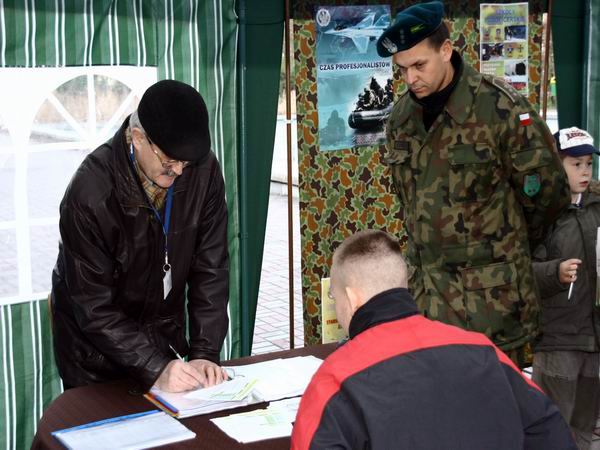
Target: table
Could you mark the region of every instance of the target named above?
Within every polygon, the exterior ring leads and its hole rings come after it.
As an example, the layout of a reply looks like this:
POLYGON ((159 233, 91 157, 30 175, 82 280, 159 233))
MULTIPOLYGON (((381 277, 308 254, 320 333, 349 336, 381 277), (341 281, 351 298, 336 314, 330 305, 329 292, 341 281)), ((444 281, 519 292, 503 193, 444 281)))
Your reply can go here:
MULTIPOLYGON (((154 405, 139 395, 133 395, 128 392, 134 384, 130 381, 124 380, 87 386, 68 390, 55 399, 44 413, 38 424, 38 428, 32 444, 32 450, 45 449, 65 449, 50 433, 54 431, 103 419, 154 409, 154 405)), ((181 423, 196 433, 195 439, 160 447, 167 449, 265 449, 290 449, 290 438, 279 438, 247 444, 241 444, 229 437, 210 421, 211 418, 224 416, 240 412, 266 407, 267 403, 261 403, 253 405, 199 416, 182 419, 181 423)), ((336 344, 328 344, 249 357, 223 362, 223 366, 249 364, 279 358, 286 358, 310 355, 323 359, 336 349, 336 344)))

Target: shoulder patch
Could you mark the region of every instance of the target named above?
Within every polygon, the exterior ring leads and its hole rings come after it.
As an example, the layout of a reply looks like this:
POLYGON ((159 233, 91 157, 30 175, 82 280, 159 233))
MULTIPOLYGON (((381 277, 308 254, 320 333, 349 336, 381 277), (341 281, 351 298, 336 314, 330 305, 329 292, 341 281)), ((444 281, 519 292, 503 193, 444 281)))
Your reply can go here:
POLYGON ((485 74, 483 74, 483 79, 488 83, 492 85, 504 93, 510 99, 512 103, 517 103, 520 95, 512 86, 501 78, 485 74))

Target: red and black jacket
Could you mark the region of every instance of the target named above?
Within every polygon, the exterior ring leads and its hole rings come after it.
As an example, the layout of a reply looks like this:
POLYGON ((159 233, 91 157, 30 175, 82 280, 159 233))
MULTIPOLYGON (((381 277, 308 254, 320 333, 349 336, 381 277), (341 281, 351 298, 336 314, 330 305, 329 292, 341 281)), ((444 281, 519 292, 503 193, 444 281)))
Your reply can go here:
POLYGON ((419 314, 412 298, 406 289, 394 289, 379 294, 357 310, 350 324, 350 340, 330 356, 316 373, 302 399, 292 436, 292 449, 483 449, 487 450, 528 449, 576 449, 569 430, 555 405, 530 381, 522 375, 505 354, 495 347, 485 336, 426 319, 419 314))

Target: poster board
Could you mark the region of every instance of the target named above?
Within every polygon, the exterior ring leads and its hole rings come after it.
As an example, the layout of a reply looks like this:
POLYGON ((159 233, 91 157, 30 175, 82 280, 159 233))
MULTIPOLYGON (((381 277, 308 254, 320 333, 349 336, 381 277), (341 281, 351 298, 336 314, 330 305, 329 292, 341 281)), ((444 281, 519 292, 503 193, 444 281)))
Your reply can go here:
POLYGON ((523 3, 503 4, 492 4, 488 3, 480 5, 480 72, 503 78, 524 96, 528 96, 529 92, 528 25, 528 2, 523 3))
POLYGON ((355 6, 321 6, 316 9, 315 18, 317 35, 316 50, 317 91, 319 124, 319 146, 321 151, 329 151, 354 147, 383 144, 385 140, 384 125, 391 112, 393 101, 393 82, 392 63, 390 58, 382 58, 377 54, 376 43, 378 38, 391 22, 390 9, 389 5, 357 5, 355 6))

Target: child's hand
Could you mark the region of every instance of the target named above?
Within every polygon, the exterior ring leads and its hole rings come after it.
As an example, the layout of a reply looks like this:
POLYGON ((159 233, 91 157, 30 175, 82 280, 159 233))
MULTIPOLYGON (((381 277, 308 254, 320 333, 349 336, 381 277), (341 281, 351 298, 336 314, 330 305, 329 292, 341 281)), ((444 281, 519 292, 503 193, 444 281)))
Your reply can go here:
POLYGON ((576 272, 577 274, 578 265, 582 263, 582 261, 578 259, 569 259, 560 263, 559 270, 559 281, 562 283, 570 283, 575 281, 577 277, 576 272))

